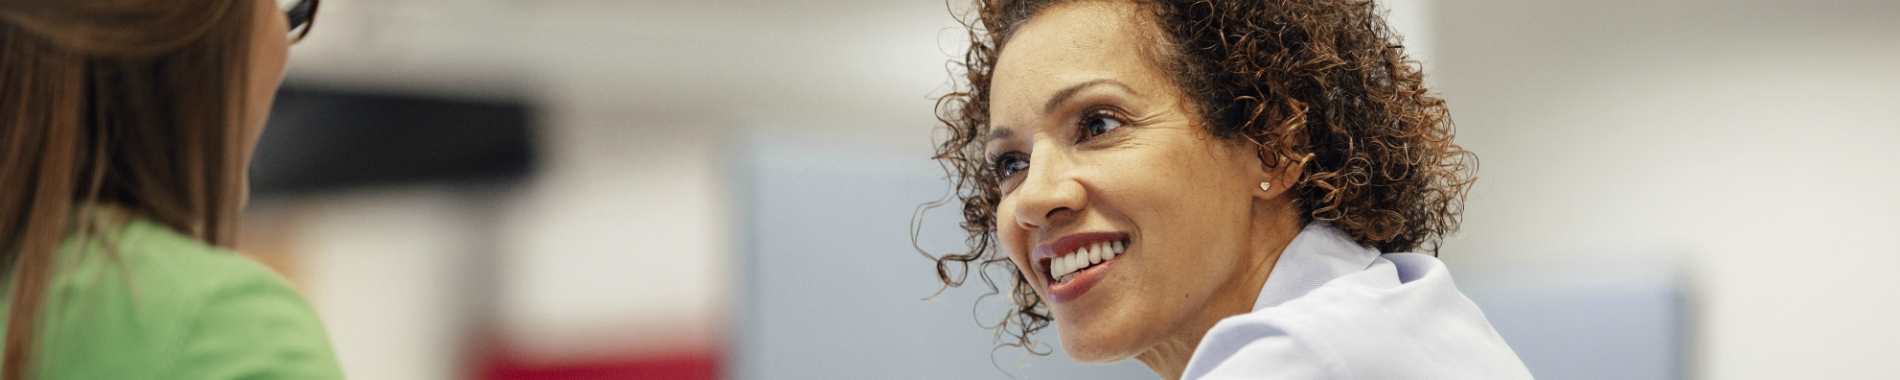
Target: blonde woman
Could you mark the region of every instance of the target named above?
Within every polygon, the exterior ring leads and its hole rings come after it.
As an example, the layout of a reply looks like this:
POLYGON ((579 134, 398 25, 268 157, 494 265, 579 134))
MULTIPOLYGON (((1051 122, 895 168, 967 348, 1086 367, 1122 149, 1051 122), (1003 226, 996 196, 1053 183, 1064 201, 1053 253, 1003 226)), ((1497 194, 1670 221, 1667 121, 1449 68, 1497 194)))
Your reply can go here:
POLYGON ((0 3, 0 152, 0 256, 6 269, 4 362, 0 362, 0 379, 337 379, 342 378, 321 324, 307 302, 269 269, 228 251, 237 215, 246 198, 245 169, 284 71, 288 46, 307 33, 317 2, 304 0, 283 8, 269 0, 8 0, 0 3))

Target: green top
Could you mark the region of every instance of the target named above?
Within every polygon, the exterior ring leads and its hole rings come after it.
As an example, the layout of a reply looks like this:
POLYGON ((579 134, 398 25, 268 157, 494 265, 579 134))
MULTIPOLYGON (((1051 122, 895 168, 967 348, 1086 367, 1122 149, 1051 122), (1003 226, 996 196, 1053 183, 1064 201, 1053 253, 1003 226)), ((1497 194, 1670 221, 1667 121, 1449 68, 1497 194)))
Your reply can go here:
MULTIPOLYGON (((68 239, 59 251, 59 265, 44 306, 36 353, 38 379, 343 379, 322 325, 309 304, 272 270, 256 262, 176 232, 163 225, 140 218, 100 235, 81 252, 76 239, 68 239)), ((0 291, 0 302, 10 298, 0 291)))

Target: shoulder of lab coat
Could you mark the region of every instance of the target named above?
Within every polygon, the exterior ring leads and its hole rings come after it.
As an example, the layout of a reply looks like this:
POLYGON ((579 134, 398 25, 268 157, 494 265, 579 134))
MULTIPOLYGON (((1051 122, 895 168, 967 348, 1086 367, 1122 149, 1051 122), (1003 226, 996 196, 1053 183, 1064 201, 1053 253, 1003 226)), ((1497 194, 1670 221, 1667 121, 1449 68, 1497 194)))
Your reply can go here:
POLYGON ((1528 379, 1532 376, 1471 301, 1456 289, 1445 266, 1434 257, 1415 253, 1379 254, 1354 242, 1326 224, 1310 224, 1283 253, 1260 296, 1253 312, 1223 319, 1204 336, 1181 379, 1191 380, 1240 379, 1528 379))

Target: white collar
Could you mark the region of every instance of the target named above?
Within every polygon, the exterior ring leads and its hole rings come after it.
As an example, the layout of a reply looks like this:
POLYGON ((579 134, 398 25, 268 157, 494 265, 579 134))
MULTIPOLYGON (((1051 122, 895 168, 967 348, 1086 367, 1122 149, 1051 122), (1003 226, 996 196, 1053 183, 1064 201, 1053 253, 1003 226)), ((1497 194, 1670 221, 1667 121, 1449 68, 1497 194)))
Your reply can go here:
POLYGON ((1322 221, 1315 221, 1305 226, 1302 230, 1286 247, 1278 258, 1253 307, 1254 311, 1275 306, 1302 296, 1336 278, 1352 273, 1362 271, 1371 266, 1380 254, 1377 250, 1360 245, 1341 231, 1322 221))

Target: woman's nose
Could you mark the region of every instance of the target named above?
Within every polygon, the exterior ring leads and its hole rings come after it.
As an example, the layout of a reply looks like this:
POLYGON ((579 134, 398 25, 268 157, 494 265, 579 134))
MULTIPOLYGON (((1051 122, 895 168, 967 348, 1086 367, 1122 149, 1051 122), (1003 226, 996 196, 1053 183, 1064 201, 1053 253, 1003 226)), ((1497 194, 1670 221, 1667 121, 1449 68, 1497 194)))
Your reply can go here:
POLYGON ((1025 229, 1035 229, 1062 222, 1084 208, 1087 202, 1087 190, 1072 174, 1072 164, 1057 154, 1032 155, 1030 168, 1024 174, 1024 182, 1010 195, 1016 198, 1016 219, 1019 227, 1025 229))

